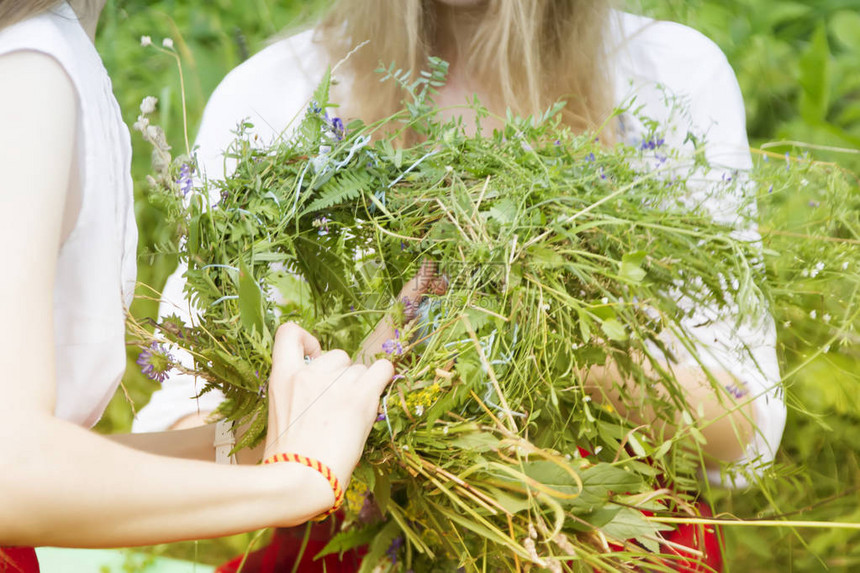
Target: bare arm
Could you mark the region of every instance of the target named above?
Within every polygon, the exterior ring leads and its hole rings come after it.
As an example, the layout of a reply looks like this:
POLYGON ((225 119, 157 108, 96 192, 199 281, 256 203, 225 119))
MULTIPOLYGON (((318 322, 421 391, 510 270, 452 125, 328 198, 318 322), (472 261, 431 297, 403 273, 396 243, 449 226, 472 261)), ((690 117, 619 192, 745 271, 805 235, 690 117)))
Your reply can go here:
MULTIPOLYGON (((325 510, 334 500, 326 480, 308 467, 287 463, 256 467, 221 466, 211 463, 157 456, 125 447, 53 416, 56 378, 63 375, 54 365, 53 286, 74 147, 77 106, 73 85, 57 63, 45 55, 18 53, 0 57, 0 77, 16 79, 0 89, 0 212, 7 216, 0 228, 0 243, 11 280, 0 281, 0 308, 5 324, 0 359, 0 545, 45 545, 88 547, 128 546, 225 535, 269 526, 297 524, 325 510)), ((314 457, 329 465, 343 482, 348 481, 375 416, 378 398, 393 372, 389 362, 378 362, 369 368, 352 365, 342 352, 329 352, 307 367, 300 358, 304 353, 320 355, 319 343, 296 326, 286 326, 277 332, 269 394, 271 399, 267 453, 290 451, 314 457)))
MULTIPOLYGON (((748 402, 737 402, 727 394, 718 395, 702 369, 691 367, 674 367, 672 371, 683 390, 689 409, 707 442, 702 448, 709 465, 737 460, 743 455, 746 445, 752 438, 754 417, 752 408, 748 402)), ((679 411, 670 424, 659 418, 637 384, 627 382, 614 364, 608 361, 604 366, 594 366, 581 373, 585 389, 595 400, 612 405, 620 414, 638 425, 647 425, 652 435, 659 441, 673 437, 681 423, 681 415, 679 411), (624 386, 623 399, 621 390, 624 386)), ((711 373, 722 386, 737 382, 732 375, 724 371, 716 371, 711 373)), ((649 378, 658 379, 658 375, 651 366, 645 366, 645 373, 649 378)), ((655 387, 659 395, 666 396, 666 390, 659 384, 655 387)))
MULTIPOLYGON (((415 275, 402 288, 395 305, 404 304, 404 318, 406 322, 413 320, 417 314, 418 308, 427 293, 443 295, 447 289, 447 281, 444 276, 438 274, 436 263, 429 260, 425 260, 415 275)), ((365 337, 357 358, 357 362, 367 364, 371 363, 376 355, 383 352, 383 346, 385 342, 394 338, 397 326, 394 315, 390 312, 385 314, 370 334, 365 337)))

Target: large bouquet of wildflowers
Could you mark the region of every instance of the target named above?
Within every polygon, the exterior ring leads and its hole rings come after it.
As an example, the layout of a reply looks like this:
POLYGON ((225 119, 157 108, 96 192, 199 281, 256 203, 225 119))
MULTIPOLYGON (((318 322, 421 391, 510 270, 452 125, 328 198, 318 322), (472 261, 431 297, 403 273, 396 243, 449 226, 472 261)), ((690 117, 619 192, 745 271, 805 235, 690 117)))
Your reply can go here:
MULTIPOLYGON (((534 569, 615 571, 666 567, 658 552, 667 516, 689 516, 703 458, 690 446, 705 440, 671 370, 661 367, 668 334, 695 355, 697 345, 683 323, 693 307, 703 306, 738 317, 758 316, 771 307, 781 323, 803 306, 807 282, 839 267, 858 285, 849 243, 777 235, 764 248, 690 202, 687 181, 656 127, 638 146, 603 144, 592 134, 574 134, 558 122, 557 107, 538 118, 509 118, 503 131, 469 136, 460 121, 440 122, 430 97, 444 79, 444 66, 437 62, 419 80, 388 70, 403 86, 408 100, 402 113, 373 125, 343 122, 330 114, 327 77, 292 137, 268 149, 253 148, 241 129, 229 154, 237 166, 226 180, 191 188, 191 159, 163 160, 151 183, 180 230, 179 255, 188 263, 187 293, 200 313, 192 325, 167 317, 153 333, 131 324, 147 350, 146 365, 155 376, 173 365, 162 343, 168 342, 192 353, 196 374, 227 397, 218 415, 251 425, 237 447, 249 446, 264 436, 272 338, 279 322, 296 320, 328 346, 358 351, 365 337, 385 314, 394 315, 399 328, 381 347, 398 369, 347 495, 345 526, 326 548, 330 553, 368 544, 363 571, 469 571, 534 569), (623 393, 633 388, 660 418, 680 424, 673 438, 662 441, 656 431, 632 425, 610 407, 597 405, 583 390, 583 372, 610 359, 631 382, 614 390, 623 393), (448 291, 407 309, 394 295, 429 257, 449 280, 448 291), (817 253, 818 265, 798 264, 807 251, 817 253), (418 135, 419 144, 404 145, 406 132, 418 135)), ((839 170, 789 159, 788 170, 775 161, 763 164, 764 195, 781 196, 801 179, 822 184, 822 201, 857 201, 839 170)), ((855 335, 857 288, 842 290, 841 313, 826 310, 830 344, 855 335)), ((811 234, 857 234, 856 213, 811 234)), ((700 152, 689 157, 690 172, 709 169, 700 152)), ((144 133, 160 146, 158 133, 142 118, 144 133)), ((725 180, 712 193, 731 193, 738 189, 725 180)), ((721 388, 713 391, 743 397, 738 388, 721 388)), ((475 101, 479 120, 488 113, 475 101)))

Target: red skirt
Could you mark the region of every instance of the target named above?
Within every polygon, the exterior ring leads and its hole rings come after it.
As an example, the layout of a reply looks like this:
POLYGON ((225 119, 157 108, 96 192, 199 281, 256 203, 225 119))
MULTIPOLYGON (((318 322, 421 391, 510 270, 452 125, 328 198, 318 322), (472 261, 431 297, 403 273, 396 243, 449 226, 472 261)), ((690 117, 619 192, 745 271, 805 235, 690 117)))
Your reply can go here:
POLYGON ((293 571, 296 563, 300 558, 300 565, 294 570, 304 573, 356 573, 359 569, 364 551, 354 550, 345 552, 342 557, 335 553, 315 561, 313 557, 324 548, 333 535, 333 525, 328 521, 312 524, 309 540, 302 554, 301 549, 306 530, 304 526, 276 529, 270 544, 249 554, 247 558, 240 556, 217 568, 215 573, 237 573, 241 569, 242 573, 280 573, 293 571))
MULTIPOLYGON (((668 542, 661 545, 661 554, 667 556, 665 563, 667 569, 684 573, 722 573, 723 567, 719 533, 715 527, 682 524, 673 531, 664 533, 663 537, 668 542)), ((305 529, 301 526, 290 529, 277 529, 270 545, 249 554, 241 570, 244 573, 276 573, 292 571, 299 557, 305 529)), ((346 552, 342 558, 335 553, 314 562, 313 557, 324 548, 330 538, 332 529, 328 522, 313 525, 310 539, 301 558, 300 564, 296 570, 305 573, 356 573, 359 569, 364 551, 356 550, 346 552)), ((217 569, 215 573, 237 573, 244 557, 240 556, 217 569)), ((698 507, 702 517, 712 516, 707 504, 700 503, 698 507)))
POLYGON ((0 547, 0 573, 40 573, 40 569, 34 548, 17 547, 0 547))

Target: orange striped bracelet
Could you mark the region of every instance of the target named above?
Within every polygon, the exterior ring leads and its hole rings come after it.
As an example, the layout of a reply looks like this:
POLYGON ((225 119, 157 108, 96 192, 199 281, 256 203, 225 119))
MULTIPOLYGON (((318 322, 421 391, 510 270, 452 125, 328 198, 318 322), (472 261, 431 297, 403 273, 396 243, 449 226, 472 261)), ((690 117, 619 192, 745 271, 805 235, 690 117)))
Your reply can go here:
POLYGON ((302 464, 315 470, 321 474, 329 483, 332 488, 335 498, 334 504, 330 509, 313 519, 315 521, 321 521, 339 509, 344 501, 344 493, 339 481, 333 471, 326 465, 315 459, 301 455, 292 453, 281 453, 270 456, 263 461, 263 464, 269 464, 281 462, 292 462, 302 464))

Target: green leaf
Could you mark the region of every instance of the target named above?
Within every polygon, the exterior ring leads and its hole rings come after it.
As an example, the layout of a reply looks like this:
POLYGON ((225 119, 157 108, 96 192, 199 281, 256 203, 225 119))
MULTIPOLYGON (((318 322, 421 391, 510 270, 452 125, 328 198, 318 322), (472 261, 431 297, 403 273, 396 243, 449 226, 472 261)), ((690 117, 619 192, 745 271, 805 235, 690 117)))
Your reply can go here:
POLYGON ((240 270, 239 274, 238 303, 241 321, 244 328, 262 333, 263 329, 263 316, 262 293, 252 273, 247 266, 244 260, 240 258, 239 265, 240 270))
POLYGON ((800 59, 800 83, 802 90, 799 105, 801 115, 805 121, 811 124, 815 124, 825 121, 830 104, 831 58, 825 25, 820 24, 814 33, 807 49, 800 59))
POLYGON ((552 249, 541 246, 534 246, 529 249, 529 252, 531 262, 538 266, 553 268, 562 266, 565 262, 565 260, 559 253, 552 249))
POLYGON ((572 502, 573 510, 579 512, 592 512, 606 505, 611 494, 625 494, 639 492, 644 484, 640 476, 633 473, 607 463, 600 463, 583 471, 580 475, 583 482, 583 493, 572 502))
POLYGON ((517 211, 517 207, 515 203, 508 199, 502 199, 495 204, 489 211, 490 218, 495 220, 504 225, 511 223, 516 216, 517 211))
POLYGON ((636 539, 645 536, 653 536, 662 530, 671 530, 671 527, 661 526, 653 522, 648 521, 640 511, 629 508, 622 508, 613 518, 610 522, 600 528, 603 533, 609 537, 619 541, 624 541, 630 539, 636 539))
MULTIPOLYGON (((347 551, 370 543, 381 530, 384 522, 373 524, 364 527, 360 527, 340 532, 333 536, 321 551, 314 556, 315 560, 330 554, 337 553, 342 554, 347 551)), ((306 525, 309 527, 310 523, 306 525)))
POLYGON ((366 556, 363 558, 359 573, 371 573, 378 564, 379 560, 383 557, 394 539, 398 537, 401 533, 400 529, 395 521, 389 521, 377 534, 370 544, 369 550, 366 556))
POLYGON ((645 261, 645 252, 640 251, 622 256, 622 261, 620 266, 619 275, 621 279, 634 284, 640 284, 645 277, 647 273, 641 268, 641 264, 645 261))
POLYGON ((856 11, 848 10, 844 10, 836 13, 831 17, 830 28, 836 40, 846 48, 860 55, 860 15, 856 11))
POLYGON ((389 474, 385 471, 380 469, 376 474, 373 490, 374 498, 381 512, 384 514, 386 513, 391 494, 391 483, 389 474))
POLYGON ((453 447, 473 452, 481 452, 490 451, 498 449, 500 441, 491 434, 484 432, 469 432, 461 435, 455 439, 446 441, 447 447, 453 447))
POLYGON ((611 340, 618 341, 627 341, 628 336, 624 327, 617 319, 609 319, 602 322, 601 327, 603 331, 611 340))

